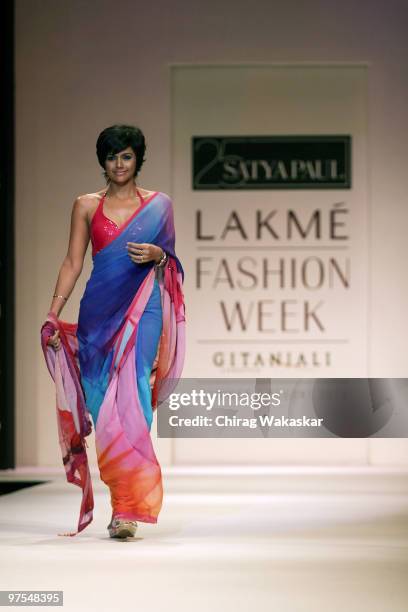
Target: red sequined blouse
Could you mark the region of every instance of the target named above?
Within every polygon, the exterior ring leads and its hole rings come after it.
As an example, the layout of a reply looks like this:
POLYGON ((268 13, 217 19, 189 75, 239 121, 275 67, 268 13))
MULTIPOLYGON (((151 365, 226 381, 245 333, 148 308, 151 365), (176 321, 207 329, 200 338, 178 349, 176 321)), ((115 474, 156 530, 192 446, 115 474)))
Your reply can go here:
POLYGON ((139 211, 143 207, 159 192, 155 192, 144 199, 142 195, 137 188, 137 191, 142 203, 135 211, 125 223, 119 226, 105 215, 103 211, 103 203, 105 199, 106 191, 102 196, 99 202, 90 224, 90 235, 92 246, 92 256, 94 256, 117 236, 121 233, 139 211))

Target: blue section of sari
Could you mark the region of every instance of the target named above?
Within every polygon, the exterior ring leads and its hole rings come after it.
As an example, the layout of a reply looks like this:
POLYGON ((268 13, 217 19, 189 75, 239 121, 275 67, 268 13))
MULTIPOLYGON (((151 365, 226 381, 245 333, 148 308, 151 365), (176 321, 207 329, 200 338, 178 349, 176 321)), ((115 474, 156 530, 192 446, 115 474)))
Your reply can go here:
MULTIPOLYGON (((171 199, 161 191, 137 212, 138 213, 117 237, 96 254, 93 259, 93 268, 80 303, 77 334, 79 345, 79 360, 83 387, 87 406, 96 425, 100 407, 107 389, 115 345, 115 339, 124 321, 126 313, 135 295, 155 263, 149 262, 142 264, 133 262, 128 255, 126 242, 147 243, 159 245, 176 260, 178 270, 184 278, 184 271, 175 253, 174 223, 171 199)), ((143 346, 136 342, 136 353, 144 364, 145 378, 148 371, 147 362, 152 362, 154 349, 160 335, 157 328, 150 341, 149 335, 143 332, 143 328, 150 325, 148 317, 152 317, 158 324, 161 314, 157 282, 156 280, 147 311, 141 334, 143 346), (150 357, 142 359, 143 354, 150 357)), ((147 382, 138 375, 138 382, 142 389, 141 397, 147 420, 151 425, 151 408, 147 399, 147 382)), ((120 358, 127 339, 126 333, 115 362, 120 358)))

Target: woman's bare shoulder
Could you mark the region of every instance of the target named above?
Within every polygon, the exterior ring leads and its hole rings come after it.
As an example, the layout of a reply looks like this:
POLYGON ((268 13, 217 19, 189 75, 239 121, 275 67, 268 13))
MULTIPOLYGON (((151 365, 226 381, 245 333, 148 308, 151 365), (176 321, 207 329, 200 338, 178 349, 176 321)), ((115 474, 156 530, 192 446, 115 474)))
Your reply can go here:
POLYGON ((102 190, 94 192, 82 194, 77 196, 74 203, 74 209, 76 208, 81 216, 83 216, 89 224, 95 212, 99 202, 105 190, 102 190))
POLYGON ((97 202, 102 196, 105 191, 103 188, 102 190, 94 192, 82 194, 78 196, 77 196, 76 200, 85 206, 97 202))

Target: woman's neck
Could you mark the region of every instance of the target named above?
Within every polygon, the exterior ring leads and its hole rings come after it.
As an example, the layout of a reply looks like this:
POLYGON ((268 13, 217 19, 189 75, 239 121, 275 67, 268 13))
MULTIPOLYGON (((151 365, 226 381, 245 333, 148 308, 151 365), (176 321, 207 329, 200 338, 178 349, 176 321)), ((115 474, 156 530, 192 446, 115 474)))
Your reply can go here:
POLYGON ((116 198, 120 200, 125 200, 130 199, 135 196, 137 187, 135 181, 130 181, 122 185, 118 185, 110 181, 108 185, 107 190, 108 197, 112 198, 116 198))

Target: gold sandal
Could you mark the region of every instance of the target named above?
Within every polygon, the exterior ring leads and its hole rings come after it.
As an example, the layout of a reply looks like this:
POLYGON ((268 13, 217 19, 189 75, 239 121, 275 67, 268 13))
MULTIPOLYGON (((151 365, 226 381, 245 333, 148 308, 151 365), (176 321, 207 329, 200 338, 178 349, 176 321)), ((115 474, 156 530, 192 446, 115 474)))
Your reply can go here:
POLYGON ((118 518, 113 518, 107 527, 109 534, 111 538, 121 538, 134 537, 137 529, 137 522, 118 518))

